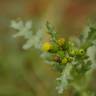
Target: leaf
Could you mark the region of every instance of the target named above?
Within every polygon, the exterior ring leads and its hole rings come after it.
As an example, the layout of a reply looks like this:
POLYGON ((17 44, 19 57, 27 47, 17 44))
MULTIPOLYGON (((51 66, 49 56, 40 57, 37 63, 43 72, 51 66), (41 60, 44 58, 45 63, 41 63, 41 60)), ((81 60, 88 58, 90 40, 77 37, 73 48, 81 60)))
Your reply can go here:
POLYGON ((90 27, 90 32, 89 30, 87 40, 92 40, 96 39, 96 28, 92 27, 90 27))
POLYGON ((48 32, 51 36, 51 40, 54 42, 56 42, 56 36, 57 38, 56 33, 54 30, 54 27, 48 22, 47 21, 46 26, 48 30, 48 32))

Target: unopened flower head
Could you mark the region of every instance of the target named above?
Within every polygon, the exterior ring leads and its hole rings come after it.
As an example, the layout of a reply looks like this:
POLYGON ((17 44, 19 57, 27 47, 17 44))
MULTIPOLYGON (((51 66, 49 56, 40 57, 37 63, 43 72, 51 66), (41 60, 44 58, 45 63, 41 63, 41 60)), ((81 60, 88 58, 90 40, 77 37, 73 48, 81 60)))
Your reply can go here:
POLYGON ((59 46, 63 46, 65 42, 65 39, 63 38, 61 38, 57 40, 57 42, 59 46))
POLYGON ((68 62, 68 60, 65 56, 62 60, 62 64, 67 64, 68 62))
POLYGON ((84 55, 85 53, 84 49, 80 49, 78 52, 78 55, 84 55))

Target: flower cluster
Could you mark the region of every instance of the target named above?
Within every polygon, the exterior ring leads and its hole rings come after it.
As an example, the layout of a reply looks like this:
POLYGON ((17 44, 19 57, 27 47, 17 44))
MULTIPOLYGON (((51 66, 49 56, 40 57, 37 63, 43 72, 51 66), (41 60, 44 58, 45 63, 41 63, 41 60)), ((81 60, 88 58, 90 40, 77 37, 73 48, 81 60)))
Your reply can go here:
POLYGON ((56 89, 57 89, 59 93, 63 93, 63 90, 69 87, 70 85, 71 87, 71 83, 78 78, 82 77, 83 75, 83 78, 86 74, 86 72, 90 70, 92 63, 90 59, 89 60, 89 56, 87 56, 87 48, 89 47, 84 47, 83 45, 78 47, 78 44, 77 44, 69 39, 63 38, 58 38, 56 33, 53 28, 48 22, 47 25, 48 32, 50 35, 50 40, 49 42, 45 42, 42 46, 42 48, 43 52, 47 52, 45 53, 49 54, 43 57, 48 61, 49 61, 50 65, 51 63, 53 67, 54 68, 59 72, 61 76, 58 79, 57 77, 58 85, 56 89))
MULTIPOLYGON (((42 41, 44 34, 42 31, 38 32, 34 35, 33 36, 31 27, 32 23, 28 22, 24 25, 22 21, 18 22, 18 24, 14 21, 12 21, 11 27, 19 31, 15 36, 15 37, 20 36, 24 36, 26 40, 27 38, 27 43, 22 47, 25 49, 27 49, 33 46, 34 46, 36 49, 39 44, 39 49, 42 53, 42 59, 43 57, 45 61, 51 65, 52 65, 53 69, 55 69, 61 75, 56 79, 57 81, 57 85, 56 89, 58 90, 58 93, 63 93, 63 91, 71 86, 77 90, 82 93, 80 88, 79 88, 81 85, 78 84, 82 81, 82 80, 86 82, 86 77, 88 77, 88 72, 90 73, 92 69, 93 63, 92 59, 90 59, 90 56, 88 54, 88 49, 96 44, 95 42, 96 40, 96 28, 88 26, 87 27, 87 33, 86 37, 84 34, 86 33, 79 35, 81 36, 77 39, 80 41, 79 47, 78 44, 74 40, 70 40, 70 38, 66 38, 58 37, 57 34, 54 29, 52 25, 48 22, 47 21, 46 26, 48 31, 47 32, 50 36, 50 40, 43 43, 42 41), (77 88, 76 86, 80 86, 77 88)), ((83 88, 85 88, 84 90, 87 88, 85 87, 83 88)))

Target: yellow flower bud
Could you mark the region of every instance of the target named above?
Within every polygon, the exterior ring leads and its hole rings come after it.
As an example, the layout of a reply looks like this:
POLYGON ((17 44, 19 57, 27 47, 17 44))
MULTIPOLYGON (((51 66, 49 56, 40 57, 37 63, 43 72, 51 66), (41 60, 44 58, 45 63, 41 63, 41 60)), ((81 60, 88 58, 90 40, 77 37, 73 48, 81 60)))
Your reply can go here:
POLYGON ((48 51, 47 52, 52 49, 52 47, 51 43, 47 42, 45 42, 42 47, 43 52, 44 51, 48 51))
POLYGON ((61 38, 57 40, 57 44, 60 46, 63 46, 65 42, 65 39, 63 38, 61 38))
POLYGON ((68 62, 72 62, 73 60, 73 58, 71 57, 66 58, 68 59, 68 62))
POLYGON ((85 52, 84 49, 80 49, 78 52, 78 55, 84 55, 85 52))
POLYGON ((62 60, 62 64, 66 64, 68 62, 67 58, 63 58, 62 60))

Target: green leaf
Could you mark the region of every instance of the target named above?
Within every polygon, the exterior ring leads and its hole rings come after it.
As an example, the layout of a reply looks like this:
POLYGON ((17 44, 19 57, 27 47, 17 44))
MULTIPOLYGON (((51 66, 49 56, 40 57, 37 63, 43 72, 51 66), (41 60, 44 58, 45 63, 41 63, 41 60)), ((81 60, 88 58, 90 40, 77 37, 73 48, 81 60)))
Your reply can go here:
POLYGON ((57 38, 56 33, 54 30, 54 27, 48 22, 47 21, 46 26, 48 30, 48 32, 51 36, 52 37, 51 40, 56 42, 56 36, 57 38))

